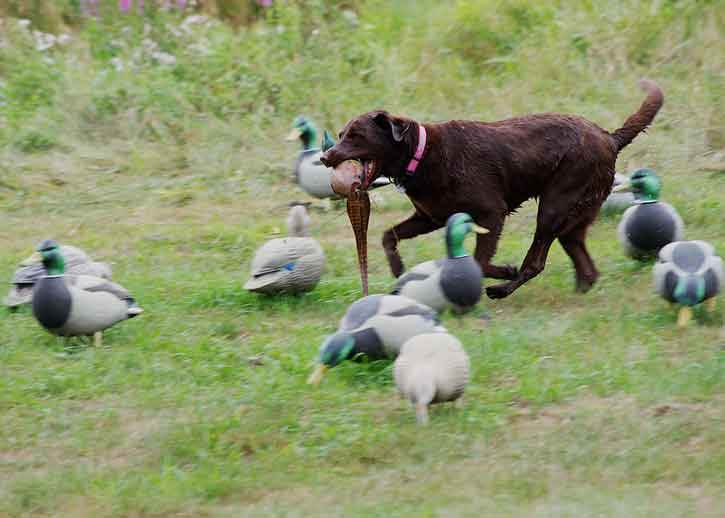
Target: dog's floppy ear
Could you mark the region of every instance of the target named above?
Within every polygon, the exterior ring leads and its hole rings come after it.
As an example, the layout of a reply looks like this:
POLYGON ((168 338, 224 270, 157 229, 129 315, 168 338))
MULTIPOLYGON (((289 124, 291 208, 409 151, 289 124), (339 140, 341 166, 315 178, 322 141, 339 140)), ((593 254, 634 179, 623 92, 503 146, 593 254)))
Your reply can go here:
POLYGON ((396 142, 400 142, 411 126, 409 121, 391 116, 387 111, 379 111, 374 115, 373 120, 379 125, 385 127, 389 127, 396 142))

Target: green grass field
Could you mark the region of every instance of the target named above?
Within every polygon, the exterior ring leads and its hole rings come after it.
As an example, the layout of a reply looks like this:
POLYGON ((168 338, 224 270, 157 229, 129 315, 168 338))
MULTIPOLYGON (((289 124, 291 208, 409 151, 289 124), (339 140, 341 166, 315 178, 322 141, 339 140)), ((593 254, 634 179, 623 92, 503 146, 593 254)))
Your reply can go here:
MULTIPOLYGON (((725 93, 725 53, 718 30, 725 22, 725 10, 716 2, 646 2, 623 0, 602 6, 480 0, 461 3, 361 1, 355 22, 324 2, 293 2, 270 13, 266 21, 238 31, 207 21, 176 37, 181 15, 157 13, 146 20, 115 19, 72 30, 70 43, 41 52, 14 18, 3 18, 0 33, 0 275, 9 280, 16 265, 44 237, 76 245, 113 264, 114 278, 132 291, 146 312, 105 332, 105 347, 65 346, 40 328, 27 307, 15 314, 0 310, 0 516, 628 516, 721 516, 725 505, 725 302, 710 314, 698 307, 695 326, 676 328, 676 312, 652 292, 651 267, 624 258, 616 238, 617 218, 602 218, 592 227, 588 244, 602 277, 588 295, 574 294, 573 267, 559 245, 553 246, 545 272, 503 301, 484 300, 474 313, 461 318, 445 314, 442 322, 465 344, 473 365, 463 408, 435 407, 428 428, 417 427, 411 406, 396 396, 389 363, 345 364, 331 370, 317 389, 305 384, 321 342, 360 293, 353 235, 342 206, 312 210, 313 231, 328 255, 327 271, 315 291, 301 296, 261 297, 243 291, 253 251, 284 223, 288 201, 308 199, 288 180, 298 145, 282 141, 295 115, 303 112, 335 133, 349 117, 380 106, 427 121, 454 118, 493 120, 535 111, 562 111, 580 114, 613 131, 643 100, 636 79, 653 77, 665 91, 665 105, 650 130, 619 155, 619 172, 652 166, 664 180, 662 198, 677 207, 686 224, 686 238, 707 240, 725 254, 725 131, 722 121, 725 93), (147 53, 147 39, 177 60, 166 67, 147 53)), ((412 212, 406 197, 387 187, 374 204, 370 232, 371 292, 386 292, 393 284, 379 241, 383 230, 412 212)), ((508 219, 496 260, 520 264, 534 231, 535 201, 508 219)), ((441 232, 401 244, 407 266, 443 255, 441 232)))

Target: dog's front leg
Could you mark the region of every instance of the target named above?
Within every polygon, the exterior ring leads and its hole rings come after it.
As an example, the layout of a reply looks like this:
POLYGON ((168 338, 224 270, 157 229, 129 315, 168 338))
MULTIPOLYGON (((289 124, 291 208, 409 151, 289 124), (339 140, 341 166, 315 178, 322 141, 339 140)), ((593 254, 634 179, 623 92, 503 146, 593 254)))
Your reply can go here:
POLYGON ((477 235, 476 248, 474 254, 475 259, 479 264, 485 277, 510 280, 517 278, 518 274, 518 269, 512 265, 494 265, 489 262, 496 252, 498 240, 503 229, 505 215, 500 216, 493 216, 486 218, 477 218, 477 223, 489 230, 489 233, 477 235))
POLYGON ((403 273, 404 269, 403 263, 397 248, 399 241, 412 238, 422 234, 429 233, 442 227, 443 225, 435 222, 425 215, 417 211, 411 217, 384 232, 382 242, 383 247, 387 257, 392 274, 397 278, 403 273))

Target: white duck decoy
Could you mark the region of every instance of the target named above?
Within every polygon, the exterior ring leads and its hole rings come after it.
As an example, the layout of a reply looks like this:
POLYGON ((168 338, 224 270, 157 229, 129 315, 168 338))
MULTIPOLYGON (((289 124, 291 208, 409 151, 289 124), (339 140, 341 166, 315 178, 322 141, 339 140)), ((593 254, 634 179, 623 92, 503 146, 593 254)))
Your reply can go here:
POLYGON ((618 226, 618 235, 627 255, 636 259, 644 259, 655 256, 663 246, 671 242, 682 240, 684 227, 683 221, 674 208, 668 204, 658 200, 661 184, 659 177, 651 169, 639 169, 632 174, 628 182, 612 190, 620 191, 631 188, 636 200, 635 205, 625 211, 618 226))
POLYGON ((663 247, 659 253, 659 261, 654 265, 653 274, 656 292, 670 302, 679 305, 678 326, 686 326, 692 318, 692 307, 703 302, 708 303, 713 311, 715 306, 715 297, 721 289, 723 284, 723 260, 715 254, 714 248, 708 243, 701 241, 681 241, 671 243, 663 247))
POLYGON ((633 192, 627 192, 617 191, 618 186, 629 183, 629 178, 622 174, 615 173, 613 184, 613 189, 602 205, 600 211, 604 215, 608 215, 620 213, 624 211, 635 203, 635 198, 633 192))
POLYGON ((453 401, 462 396, 470 376, 470 360, 459 339, 447 333, 427 333, 417 335, 405 342, 394 364, 394 379, 400 393, 409 399, 415 407, 418 423, 423 424, 428 423, 428 407, 432 404, 453 401))
POLYGON ((424 262, 416 266, 400 277, 392 293, 405 296, 430 307, 439 312, 451 307, 456 313, 463 313, 473 308, 481 300, 483 275, 479 264, 464 250, 464 238, 471 232, 482 234, 489 231, 475 224, 471 216, 465 213, 455 213, 448 218, 445 231, 445 240, 447 255, 445 259, 424 262))
POLYGON ((414 336, 422 333, 445 332, 445 328, 440 325, 436 312, 429 307, 402 296, 377 294, 361 298, 350 306, 341 321, 337 332, 329 336, 320 347, 319 363, 307 382, 311 384, 319 384, 325 372, 345 360, 351 360, 363 355, 372 360, 395 359, 404 343, 414 336))
MULTIPOLYGON (((11 309, 31 302, 33 288, 38 279, 46 273, 41 261, 35 260, 36 254, 32 256, 24 260, 19 264, 11 282, 12 286, 4 301, 5 305, 11 309)), ((67 274, 82 275, 88 275, 107 279, 111 279, 112 272, 109 263, 92 261, 84 251, 76 247, 68 245, 61 245, 61 251, 65 260, 65 270, 67 274)))
MULTIPOLYGON (((341 198, 338 194, 333 191, 330 182, 332 170, 323 165, 319 159, 323 152, 334 145, 334 141, 328 133, 324 131, 324 137, 322 143, 322 149, 316 145, 318 136, 316 127, 310 120, 303 116, 297 116, 293 122, 293 128, 286 140, 300 140, 302 144, 302 149, 295 164, 293 173, 295 180, 302 189, 312 196, 319 198, 341 198)), ((371 189, 390 184, 389 179, 382 177, 377 179, 370 187, 371 189)))
POLYGON ((64 257, 58 243, 53 240, 45 240, 38 248, 38 258, 42 263, 47 273, 37 281, 33 291, 32 302, 33 315, 44 328, 54 335, 67 337, 84 336, 94 336, 95 345, 100 346, 102 342, 102 331, 121 321, 137 316, 143 312, 126 289, 117 284, 102 278, 85 275, 65 275, 64 257))
POLYGON ((244 288, 250 291, 269 294, 302 292, 312 290, 320 280, 325 264, 325 255, 319 243, 309 236, 309 218, 303 205, 295 205, 291 208, 287 222, 288 228, 288 237, 270 240, 257 250, 252 261, 251 274, 244 288))

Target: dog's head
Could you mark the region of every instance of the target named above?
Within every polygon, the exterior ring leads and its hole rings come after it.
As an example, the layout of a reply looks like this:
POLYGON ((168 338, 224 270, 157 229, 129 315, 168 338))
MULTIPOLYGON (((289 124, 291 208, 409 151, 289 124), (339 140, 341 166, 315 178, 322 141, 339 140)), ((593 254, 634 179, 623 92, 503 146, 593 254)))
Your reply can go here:
POLYGON ((363 165, 359 180, 359 189, 366 190, 373 181, 381 175, 395 177, 401 174, 412 156, 414 141, 412 136, 417 123, 409 119, 393 116, 387 112, 378 110, 366 113, 349 121, 341 132, 337 144, 325 152, 320 159, 325 166, 334 168, 348 160, 358 160, 363 165))

